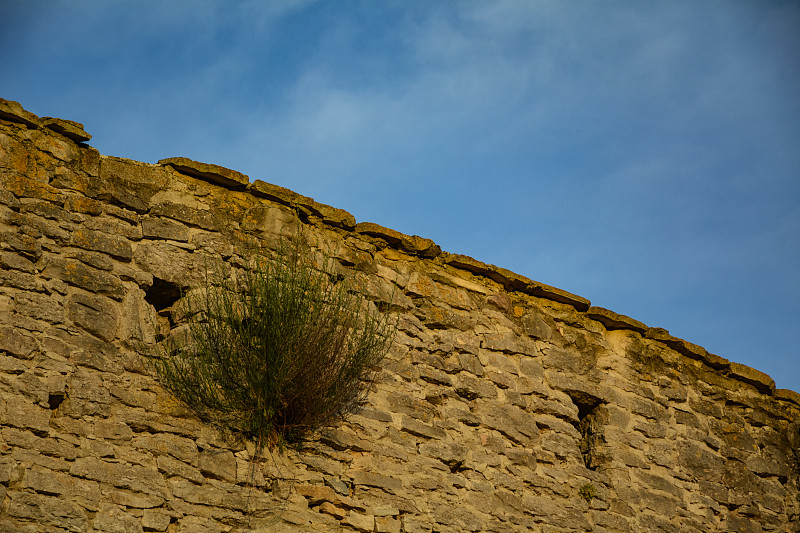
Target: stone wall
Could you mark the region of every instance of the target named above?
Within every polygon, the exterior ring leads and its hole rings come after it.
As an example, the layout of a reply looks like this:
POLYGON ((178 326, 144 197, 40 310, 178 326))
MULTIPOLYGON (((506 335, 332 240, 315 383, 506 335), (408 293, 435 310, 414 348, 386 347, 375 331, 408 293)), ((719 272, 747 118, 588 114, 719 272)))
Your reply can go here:
POLYGON ((174 157, 153 165, 98 154, 80 123, 34 116, 12 101, 0 102, 0 532, 99 531, 237 532, 242 531, 487 532, 800 531, 799 478, 800 394, 776 389, 770 377, 625 316, 589 304, 588 300, 465 256, 443 252, 432 241, 355 220, 349 213, 221 167, 174 157), (176 323, 172 309, 181 292, 202 282, 209 255, 234 260, 242 242, 256 237, 269 245, 299 229, 315 248, 333 250, 338 268, 369 298, 399 318, 399 332, 367 405, 345 424, 300 447, 252 464, 253 445, 232 445, 161 390, 140 353, 176 323))

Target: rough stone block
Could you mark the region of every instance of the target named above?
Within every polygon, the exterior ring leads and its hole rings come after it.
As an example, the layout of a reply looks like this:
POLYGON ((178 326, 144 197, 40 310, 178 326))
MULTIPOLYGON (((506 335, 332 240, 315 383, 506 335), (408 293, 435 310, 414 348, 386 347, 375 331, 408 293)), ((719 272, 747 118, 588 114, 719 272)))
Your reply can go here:
POLYGON ((426 424, 408 416, 404 416, 401 423, 401 430, 405 431, 413 435, 428 439, 442 439, 446 437, 445 431, 438 427, 426 424))
POLYGON ((592 306, 586 312, 587 316, 592 319, 601 322, 608 330, 617 329, 627 329, 641 333, 647 331, 648 327, 641 322, 624 315, 616 313, 605 308, 592 306))
POLYGON ((116 336, 119 317, 116 305, 110 300, 102 296, 79 292, 75 292, 70 295, 67 305, 67 316, 73 323, 105 341, 112 341, 116 336))
POLYGON ((249 177, 241 173, 218 165, 198 162, 184 157, 173 157, 159 160, 159 164, 171 166, 179 172, 230 188, 235 189, 241 189, 247 186, 250 181, 249 177))
POLYGON ((752 368, 735 362, 731 362, 728 371, 729 375, 753 386, 761 392, 765 394, 772 394, 775 389, 775 385, 774 380, 764 373, 752 368))
POLYGON ((160 191, 167 188, 168 174, 164 169, 153 168, 152 166, 122 158, 103 156, 100 161, 99 170, 99 180, 95 180, 92 184, 92 188, 88 191, 90 197, 106 202, 105 210, 113 213, 112 204, 120 205, 137 213, 145 213, 153 196, 160 191))
POLYGON ((329 502, 333 503, 337 501, 338 497, 335 491, 330 487, 325 486, 309 485, 297 485, 295 488, 296 492, 304 497, 308 500, 309 505, 314 506, 321 504, 323 502, 329 502))
POLYGON ((394 413, 404 414, 425 422, 430 422, 436 413, 436 408, 428 403, 423 401, 408 394, 400 392, 392 392, 386 395, 387 406, 390 411, 394 413))
POLYGON ((482 424, 501 433, 516 443, 527 446, 532 444, 539 437, 539 430, 532 415, 515 406, 492 402, 488 402, 477 407, 475 413, 481 420, 482 424))
POLYGON ((227 450, 204 450, 199 454, 198 467, 201 472, 206 475, 213 478, 235 483, 236 479, 237 467, 235 458, 232 452, 227 450))
POLYGON ((42 273, 43 278, 61 280, 69 284, 83 289, 89 292, 108 296, 116 300, 121 300, 124 295, 125 289, 123 284, 119 278, 107 272, 88 266, 80 261, 72 259, 62 259, 58 258, 49 262, 42 273))
POLYGON ((76 503, 57 497, 25 492, 9 491, 6 493, 7 501, 6 513, 12 518, 32 520, 40 527, 49 526, 48 530, 56 531, 56 528, 65 528, 69 531, 81 533, 89 531, 89 523, 86 511, 76 503))
POLYGON ((0 420, 3 420, 3 425, 11 426, 24 429, 31 429, 34 433, 45 436, 49 434, 51 411, 34 404, 22 396, 9 396, 6 398, 0 398, 0 420))
POLYGON ((166 531, 171 521, 169 513, 160 510, 150 509, 145 509, 142 516, 141 523, 143 529, 151 531, 166 531))
POLYGON ((5 326, 0 326, 0 350, 5 352, 12 356, 27 359, 32 356, 33 351, 37 349, 38 345, 34 337, 16 328, 5 326))
POLYGON ((7 269, 19 270, 30 274, 35 272, 35 267, 33 262, 19 254, 7 251, 0 252, 0 266, 7 269))
POLYGON ((189 232, 188 228, 178 223, 169 220, 156 217, 145 217, 141 220, 143 237, 148 238, 163 239, 184 242, 189 241, 189 232))
POLYGON ((410 276, 406 288, 406 294, 441 301, 456 309, 471 310, 476 307, 468 292, 462 289, 453 287, 435 282, 432 278, 414 271, 410 276))
POLYGON ((89 250, 102 252, 125 261, 130 261, 133 256, 132 248, 128 240, 116 236, 110 235, 97 231, 93 231, 80 228, 72 232, 72 245, 89 250))
POLYGON ((350 526, 358 531, 368 532, 370 533, 375 530, 375 518, 370 515, 363 515, 356 512, 352 511, 342 520, 342 524, 350 526))
POLYGON ((441 254, 441 248, 431 240, 417 236, 409 236, 395 230, 381 226, 371 222, 362 222, 355 225, 356 232, 381 238, 394 248, 402 250, 410 254, 428 258, 434 258, 441 254))
POLYGON ((320 441, 328 445, 337 450, 350 450, 358 452, 363 452, 372 450, 372 443, 359 437, 352 431, 344 429, 331 428, 323 432, 320 437, 320 441))
POLYGON ((73 121, 64 119, 49 117, 41 117, 41 124, 42 126, 65 136, 76 142, 84 142, 89 140, 93 137, 85 131, 83 124, 73 121))
POLYGON ((470 401, 479 398, 490 399, 497 398, 498 394, 495 385, 489 381, 480 379, 466 373, 462 372, 455 377, 454 382, 454 390, 458 396, 470 401))
POLYGON ((355 485, 363 485, 380 488, 391 492, 395 492, 402 489, 403 484, 401 480, 399 479, 371 472, 357 470, 357 471, 352 472, 352 480, 355 485))
POLYGON ((0 98, 0 119, 20 123, 31 128, 37 128, 40 124, 40 120, 38 116, 25 110, 19 102, 0 98))

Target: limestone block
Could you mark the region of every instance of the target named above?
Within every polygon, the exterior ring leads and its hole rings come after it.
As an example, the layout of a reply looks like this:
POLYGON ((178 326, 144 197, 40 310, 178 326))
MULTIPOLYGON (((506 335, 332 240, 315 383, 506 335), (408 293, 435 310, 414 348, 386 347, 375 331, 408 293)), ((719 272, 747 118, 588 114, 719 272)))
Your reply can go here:
POLYGON ((150 209, 149 214, 154 217, 165 217, 173 219, 188 225, 198 227, 210 231, 218 231, 219 227, 211 211, 207 209, 202 209, 179 203, 165 201, 155 205, 150 209))
POLYGON ((249 177, 241 173, 218 165, 198 162, 184 157, 172 157, 164 159, 158 161, 160 165, 167 165, 172 167, 179 172, 233 189, 241 189, 247 186, 250 181, 249 177))
POLYGON ((436 408, 431 405, 408 394, 397 392, 391 392, 386 397, 387 405, 389 410, 394 413, 404 414, 424 422, 430 422, 436 413, 436 408))
POLYGON ((96 437, 101 439, 112 440, 130 441, 133 433, 129 426, 125 423, 112 420, 96 420, 93 425, 93 431, 96 437))
MULTIPOLYGON (((418 308, 416 312, 419 317, 425 326, 432 329, 455 328, 462 331, 468 331, 474 328, 476 324, 475 320, 468 316, 461 311, 455 311, 449 308, 446 304, 434 305, 424 301, 418 308)), ((409 302, 412 300, 406 298, 409 302)))
POLYGON ((476 307, 468 292, 463 289, 453 287, 436 282, 431 278, 418 272, 413 272, 410 276, 405 289, 408 295, 428 298, 441 301, 456 309, 471 310, 476 307))
POLYGON ((72 233, 72 245, 89 250, 98 251, 107 254, 124 261, 130 261, 133 256, 132 248, 128 240, 114 235, 110 235, 99 231, 95 231, 79 228, 72 233))
POLYGON ((5 120, 23 124, 28 127, 33 128, 39 127, 40 123, 39 117, 25 110, 19 102, 0 98, 0 120, 5 120))
POLYGON ((111 203, 119 204, 137 213, 143 213, 147 211, 151 198, 158 192, 167 187, 169 176, 168 171, 138 162, 116 157, 102 156, 100 160, 99 171, 99 179, 92 182, 88 195, 93 198, 111 203))
POLYGON ((21 175, 14 175, 10 176, 4 176, 2 184, 5 190, 13 194, 17 199, 28 198, 34 198, 44 200, 59 205, 63 204, 63 200, 58 189, 42 181, 34 179, 21 175))
POLYGON ((324 486, 302 484, 295 487, 296 492, 306 498, 310 506, 315 506, 325 502, 333 503, 338 501, 338 496, 334 490, 330 487, 324 486))
POLYGON ((165 219, 157 217, 149 217, 147 216, 142 218, 141 222, 142 226, 142 233, 144 238, 171 240, 175 241, 186 242, 189 240, 189 231, 187 227, 175 222, 165 219))
POLYGON ((65 528, 69 531, 78 533, 89 532, 89 522, 85 510, 77 504, 63 498, 33 493, 9 490, 6 494, 7 502, 6 512, 11 518, 31 520, 39 526, 50 526, 49 530, 56 530, 53 528, 65 528))
POLYGON ((475 408, 475 413, 481 420, 482 424, 501 433, 516 443, 526 446, 532 445, 538 438, 539 430, 532 415, 515 406, 494 402, 483 402, 475 408))
POLYGON ((0 351, 3 351, 15 357, 26 359, 30 358, 38 346, 35 338, 19 329, 6 326, 0 326, 0 351))
POLYGON ((104 483, 117 487, 159 496, 163 495, 166 489, 163 478, 155 468, 138 465, 112 462, 96 457, 89 456, 76 459, 69 469, 71 475, 104 483))
POLYGON ((419 452, 440 461, 449 467, 453 471, 462 467, 467 460, 469 449, 462 444, 454 442, 443 442, 434 440, 419 444, 419 452))
POLYGON ((206 258, 170 243, 159 241, 146 241, 138 244, 134 253, 134 262, 138 268, 162 280, 176 284, 180 287, 199 286, 204 282, 207 269, 213 266, 213 262, 206 258))
POLYGON ((76 325, 90 333, 106 341, 112 341, 116 336, 118 327, 119 315, 117 305, 108 298, 98 295, 76 291, 69 295, 67 306, 67 317, 76 325))
POLYGON ((235 483, 237 470, 236 460, 232 452, 228 450, 216 450, 206 449, 199 453, 198 466, 200 472, 210 477, 235 483))
POLYGON ((201 485, 197 485, 185 479, 175 477, 167 480, 167 486, 173 497, 178 498, 190 503, 214 506, 222 506, 227 496, 226 491, 208 484, 201 485))
POLYGON ((142 533, 143 529, 141 523, 138 519, 122 510, 118 506, 106 504, 102 506, 100 510, 95 516, 93 522, 94 529, 111 533, 142 533))
POLYGON ((171 521, 170 514, 164 511, 152 509, 145 509, 142 516, 141 523, 143 529, 151 531, 166 531, 171 521))
POLYGON ((395 230, 381 226, 371 222, 362 222, 355 225, 356 232, 377 237, 387 242, 390 246, 407 252, 413 255, 429 258, 437 257, 441 252, 441 248, 431 240, 416 236, 409 236, 395 230))
POLYGON ((731 362, 729 368, 729 374, 734 377, 752 385, 757 388, 760 392, 767 394, 772 394, 775 389, 775 385, 774 380, 764 373, 752 368, 735 362, 731 362))
POLYGON ((322 432, 320 436, 320 442, 328 445, 337 450, 350 450, 358 452, 372 451, 372 443, 359 437, 351 430, 343 428, 329 428, 322 432))
POLYGON ((27 258, 36 261, 42 254, 41 244, 37 236, 33 236, 17 231, 5 231, 0 234, 0 244, 7 248, 15 251, 27 258))
POLYGON ((8 395, 10 396, 0 397, 0 420, 4 420, 2 424, 22 429, 29 429, 35 433, 41 435, 48 435, 49 431, 51 412, 33 403, 29 400, 22 396, 14 395, 8 395))
POLYGON ((586 312, 587 316, 592 319, 600 322, 608 329, 629 329, 643 334, 649 328, 644 324, 627 316, 619 314, 604 308, 592 306, 586 312))
POLYGON ((64 119, 49 117, 41 117, 41 124, 42 126, 65 136, 76 142, 84 142, 89 140, 93 137, 85 131, 83 124, 73 121, 64 119))
POLYGON ((372 487, 376 487, 394 493, 402 489, 403 485, 402 480, 376 473, 359 470, 351 472, 353 484, 356 485, 364 485, 372 487))
POLYGON ((200 470, 190 465, 166 455, 162 455, 157 458, 158 470, 170 477, 176 476, 184 478, 201 485, 205 479, 200 470))
POLYGON ((401 423, 401 430, 405 431, 416 436, 428 439, 444 439, 446 435, 445 431, 440 428, 433 425, 427 424, 408 416, 403 416, 401 423))
POLYGON ((218 522, 210 518, 194 516, 186 516, 177 521, 178 526, 175 533, 223 533, 226 529, 218 522))
POLYGON ((138 241, 142 239, 141 227, 139 223, 140 218, 136 213, 107 204, 103 206, 104 213, 99 216, 95 216, 87 218, 80 224, 83 229, 90 230, 110 234, 133 241, 138 241))
POLYGON ((469 401, 479 398, 492 399, 498 397, 497 389, 493 383, 487 380, 484 380, 467 373, 461 372, 455 376, 453 383, 454 389, 457 395, 469 401))
POLYGON ((14 302, 14 309, 17 314, 28 316, 35 319, 57 324, 63 322, 64 318, 64 308, 61 297, 57 294, 47 294, 26 292, 15 295, 14 302))
POLYGON ((723 470, 724 461, 722 457, 712 451, 702 444, 686 440, 677 444, 678 462, 690 474, 698 479, 703 479, 709 481, 719 479, 719 475, 723 470))
POLYGON ((150 509, 160 507, 164 504, 165 500, 162 496, 117 488, 113 488, 101 483, 102 492, 105 498, 107 498, 111 503, 133 509, 150 509))
POLYGON ((124 295, 125 289, 123 284, 119 278, 109 273, 87 265, 79 261, 72 259, 52 258, 47 263, 42 275, 45 279, 59 279, 70 285, 81 288, 89 292, 107 296, 116 300, 121 300, 124 295))
POLYGON ((370 515, 363 515, 356 512, 352 511, 342 520, 342 524, 349 526, 358 531, 369 532, 373 532, 375 527, 375 518, 370 515))
POLYGON ((30 274, 35 272, 35 268, 34 263, 28 259, 17 253, 6 251, 0 252, 0 266, 7 269, 19 270, 30 274))

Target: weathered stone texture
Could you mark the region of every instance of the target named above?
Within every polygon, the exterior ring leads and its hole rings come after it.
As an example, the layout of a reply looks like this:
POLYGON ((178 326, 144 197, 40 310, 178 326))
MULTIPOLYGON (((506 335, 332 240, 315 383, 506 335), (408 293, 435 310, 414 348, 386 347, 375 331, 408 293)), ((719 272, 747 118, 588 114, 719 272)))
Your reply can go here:
POLYGON ((0 99, 0 531, 237 532, 249 531, 478 532, 800 531, 800 394, 775 388, 774 382, 762 372, 728 361, 666 331, 592 305, 586 299, 465 256, 444 252, 432 241, 356 220, 348 213, 225 168, 174 157, 153 165, 98 155, 80 123, 34 116, 17 103, 0 99), (300 229, 312 246, 332 253, 339 273, 397 317, 399 331, 366 406, 343 426, 323 431, 315 441, 252 463, 252 444, 231 444, 160 389, 141 354, 181 319, 176 303, 183 292, 199 286, 213 260, 233 261, 244 243, 256 240, 268 248, 300 229))

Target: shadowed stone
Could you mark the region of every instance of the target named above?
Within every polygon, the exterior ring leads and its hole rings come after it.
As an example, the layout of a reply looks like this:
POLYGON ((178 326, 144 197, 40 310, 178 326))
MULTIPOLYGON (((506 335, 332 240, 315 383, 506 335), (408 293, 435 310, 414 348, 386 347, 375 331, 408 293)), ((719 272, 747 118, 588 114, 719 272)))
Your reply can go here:
POLYGON ((50 117, 41 117, 41 125, 67 137, 78 143, 90 140, 93 137, 85 131, 83 124, 69 120, 50 117))
POLYGON ((218 165, 198 162, 184 157, 172 157, 159 160, 159 164, 170 166, 179 172, 230 188, 235 189, 241 189, 246 187, 250 181, 249 177, 241 173, 218 165))

